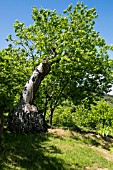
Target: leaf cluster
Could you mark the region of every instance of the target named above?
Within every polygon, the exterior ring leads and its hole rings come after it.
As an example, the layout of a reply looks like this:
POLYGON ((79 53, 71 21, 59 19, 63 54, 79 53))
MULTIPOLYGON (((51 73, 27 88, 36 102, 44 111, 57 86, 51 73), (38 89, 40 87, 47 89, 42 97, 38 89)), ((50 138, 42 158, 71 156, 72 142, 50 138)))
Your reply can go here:
POLYGON ((31 69, 31 64, 26 60, 25 56, 21 53, 20 54, 20 50, 16 48, 15 49, 8 47, 10 48, 4 49, 0 52, 0 71, 1 69, 0 76, 0 98, 2 99, 0 102, 0 107, 4 108, 5 109, 11 109, 13 105, 15 105, 18 100, 18 99, 20 96, 23 86, 27 80, 30 75, 31 69))

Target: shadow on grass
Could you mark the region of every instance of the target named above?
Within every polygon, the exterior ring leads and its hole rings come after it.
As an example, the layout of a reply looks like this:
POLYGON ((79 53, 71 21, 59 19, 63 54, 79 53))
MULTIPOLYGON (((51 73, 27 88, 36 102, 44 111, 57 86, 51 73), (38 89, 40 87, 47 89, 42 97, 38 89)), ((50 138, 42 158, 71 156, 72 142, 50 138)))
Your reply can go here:
POLYGON ((48 145, 44 145, 44 142, 46 142, 50 140, 51 134, 28 134, 30 135, 22 134, 12 134, 5 132, 4 135, 4 149, 2 155, 1 161, 0 170, 5 169, 19 169, 38 170, 61 170, 65 169, 65 164, 63 160, 61 159, 56 158, 53 154, 56 153, 61 154, 61 151, 57 147, 48 145), (51 157, 50 155, 49 153, 51 153, 51 157))
POLYGON ((77 126, 76 127, 76 124, 74 128, 69 127, 65 127, 59 128, 60 132, 61 130, 65 131, 61 134, 63 135, 59 135, 59 133, 53 131, 54 135, 54 138, 59 138, 60 140, 64 140, 66 139, 62 137, 64 136, 68 136, 68 137, 80 142, 83 143, 87 144, 87 145, 99 147, 99 146, 103 148, 103 149, 110 150, 111 147, 113 147, 113 137, 109 136, 104 136, 104 137, 101 135, 100 135, 93 131, 87 131, 83 130, 77 126), (65 134, 66 132, 67 130, 67 134, 65 134))
POLYGON ((92 145, 97 147, 100 146, 104 149, 109 150, 111 146, 111 145, 113 142, 113 137, 109 136, 105 136, 103 137, 102 135, 98 135, 96 132, 90 131, 86 131, 81 129, 77 127, 73 129, 74 131, 80 134, 81 135, 72 135, 72 139, 73 138, 77 140, 79 140, 87 144, 92 145))

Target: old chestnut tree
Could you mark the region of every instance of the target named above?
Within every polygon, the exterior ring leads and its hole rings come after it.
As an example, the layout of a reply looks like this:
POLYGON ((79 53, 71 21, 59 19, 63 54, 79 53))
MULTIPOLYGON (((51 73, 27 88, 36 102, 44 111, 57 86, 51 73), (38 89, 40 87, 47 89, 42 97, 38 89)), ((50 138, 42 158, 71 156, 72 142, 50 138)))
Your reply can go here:
POLYGON ((18 39, 13 39, 11 35, 9 35, 7 40, 12 42, 11 49, 18 48, 17 53, 18 54, 22 53, 26 58, 26 60, 30 60, 35 68, 30 78, 26 83, 21 94, 20 100, 14 110, 9 113, 9 121, 8 121, 10 130, 14 131, 37 132, 46 130, 46 126, 44 122, 44 117, 39 112, 37 107, 33 103, 36 96, 37 90, 43 89, 43 93, 47 94, 48 87, 53 87, 52 79, 57 85, 59 92, 53 93, 52 92, 48 93, 53 95, 48 103, 51 107, 50 103, 57 100, 62 102, 66 97, 72 100, 76 103, 78 103, 82 100, 87 97, 91 100, 96 96, 100 96, 109 91, 111 81, 110 66, 108 62, 108 57, 107 50, 113 48, 107 45, 105 41, 94 28, 95 20, 97 18, 97 14, 94 7, 90 9, 82 3, 78 3, 73 8, 71 4, 65 11, 64 9, 63 14, 57 14, 56 10, 52 11, 46 8, 46 10, 41 8, 39 11, 35 6, 32 10, 32 18, 34 22, 33 24, 27 27, 24 23, 22 23, 17 20, 14 25, 16 35, 18 39), (44 82, 43 79, 48 81, 46 90, 44 92, 43 86, 44 82), (47 75, 51 75, 48 77, 47 75))

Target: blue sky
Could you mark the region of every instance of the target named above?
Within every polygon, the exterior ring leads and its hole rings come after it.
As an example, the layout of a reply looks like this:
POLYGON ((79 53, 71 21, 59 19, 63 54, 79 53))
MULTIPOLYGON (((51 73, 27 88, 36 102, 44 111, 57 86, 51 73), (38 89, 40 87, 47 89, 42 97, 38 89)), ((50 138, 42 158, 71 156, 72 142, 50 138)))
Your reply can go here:
MULTIPOLYGON (((75 0, 1 0, 0 3, 0 45, 0 49, 7 47, 7 42, 6 44, 5 38, 10 34, 14 35, 14 33, 13 24, 14 24, 16 19, 20 20, 21 22, 25 22, 26 25, 28 25, 32 24, 31 13, 32 15, 32 7, 36 6, 38 8, 42 7, 42 8, 56 9, 58 13, 62 13, 63 10, 67 8, 69 4, 73 4, 74 5, 79 1, 75 0)), ((96 20, 95 30, 96 29, 99 33, 100 31, 100 35, 103 36, 108 44, 113 44, 113 0, 82 0, 88 7, 89 8, 96 7, 96 10, 99 16, 96 20)), ((110 57, 113 58, 113 52, 110 52, 110 57)), ((80 2, 82 1, 80 0, 79 0, 80 2)))

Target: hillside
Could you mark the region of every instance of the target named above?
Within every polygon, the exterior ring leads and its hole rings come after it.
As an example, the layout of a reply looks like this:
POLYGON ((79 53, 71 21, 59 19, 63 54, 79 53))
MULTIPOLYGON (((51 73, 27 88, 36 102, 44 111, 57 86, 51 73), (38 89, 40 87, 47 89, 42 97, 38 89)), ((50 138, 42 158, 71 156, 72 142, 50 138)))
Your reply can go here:
POLYGON ((1 162, 0 169, 7 170, 11 169, 18 170, 74 170, 113 170, 113 151, 112 153, 113 145, 113 138, 107 137, 104 138, 99 135, 97 135, 94 133, 88 132, 84 132, 78 133, 74 131, 70 130, 66 130, 59 128, 61 129, 49 129, 47 133, 43 134, 32 134, 28 135, 22 134, 10 134, 9 132, 5 132, 4 139, 4 151, 1 158, 1 162))

